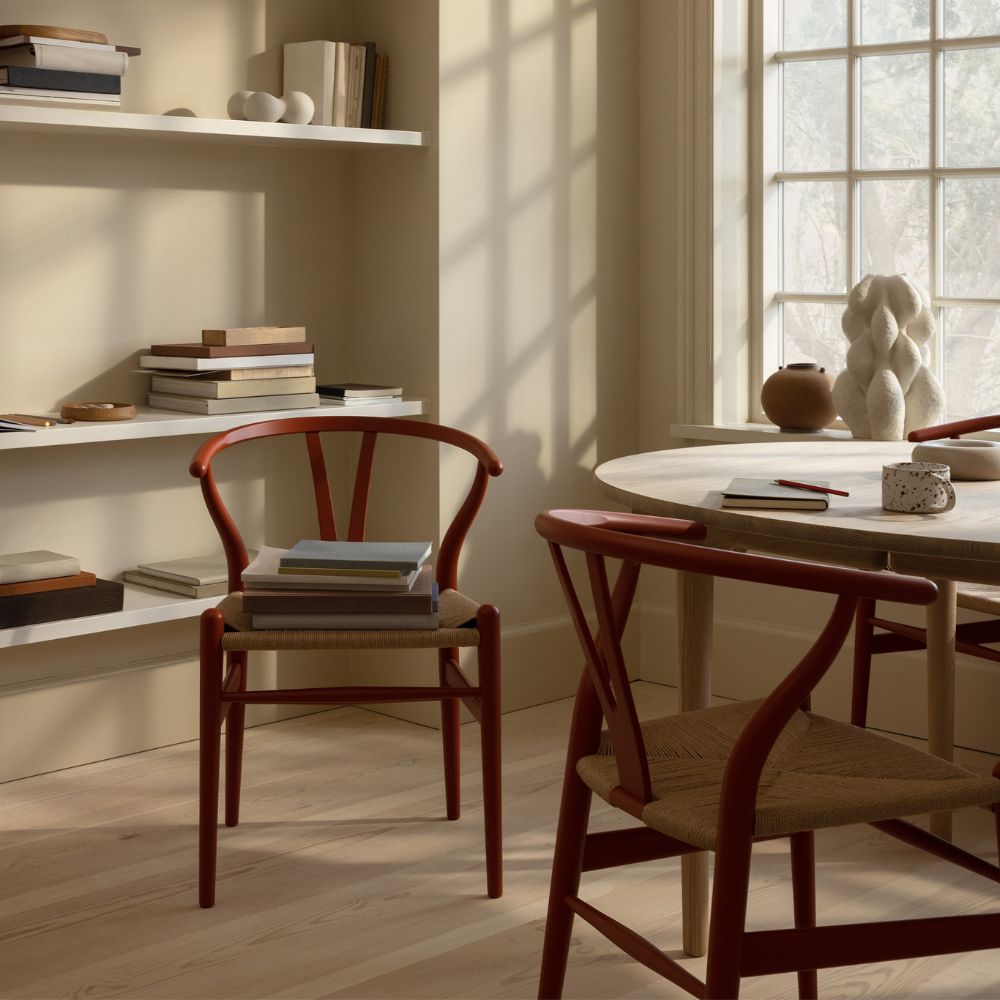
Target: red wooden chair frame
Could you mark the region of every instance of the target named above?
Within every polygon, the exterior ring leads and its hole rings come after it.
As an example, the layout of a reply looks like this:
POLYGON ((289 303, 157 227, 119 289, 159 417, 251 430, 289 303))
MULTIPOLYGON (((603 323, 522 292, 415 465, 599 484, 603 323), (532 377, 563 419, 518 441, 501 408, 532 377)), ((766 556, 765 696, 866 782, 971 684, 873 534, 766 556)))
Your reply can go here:
MULTIPOLYGON (((201 617, 199 874, 199 905, 213 907, 215 895, 221 725, 226 722, 225 786, 225 824, 232 827, 238 824, 246 704, 323 704, 336 705, 440 701, 447 817, 452 821, 460 817, 460 701, 465 705, 481 725, 488 896, 495 898, 502 894, 502 874, 499 613, 495 605, 481 604, 477 613, 479 682, 475 685, 460 667, 458 648, 439 648, 439 686, 367 686, 274 690, 247 690, 247 651, 223 651, 221 644, 226 625, 218 608, 206 610, 201 617)), ((269 420, 237 428, 212 437, 199 448, 190 466, 191 475, 200 480, 203 496, 226 551, 230 592, 243 591, 241 573, 249 563, 245 543, 218 490, 212 468, 214 457, 236 444, 297 433, 305 436, 319 523, 319 538, 336 541, 338 533, 320 434, 358 432, 361 438, 346 540, 364 541, 376 441, 380 434, 425 439, 463 449, 478 462, 471 487, 441 541, 434 572, 440 591, 456 589, 461 548, 485 495, 488 480, 501 474, 502 462, 488 446, 470 434, 442 425, 406 419, 340 415, 269 420)))
MULTIPOLYGON (((877 617, 875 600, 862 600, 857 607, 851 720, 855 725, 866 726, 869 699, 872 656, 883 653, 910 651, 926 648, 926 629, 877 617)), ((1000 642, 1000 618, 957 624, 955 651, 1000 664, 1000 652, 984 644, 1000 642)), ((1000 415, 991 415, 952 422, 911 431, 907 440, 915 443, 946 438, 958 439, 963 434, 1000 428, 1000 415)))
MULTIPOLYGON (((539 989, 541 999, 561 996, 574 916, 580 916, 638 961, 697 997, 737 997, 742 977, 797 970, 801 997, 816 997, 818 968, 1000 946, 1000 914, 816 927, 813 832, 790 834, 794 929, 745 931, 748 883, 758 785, 766 759, 783 728, 799 708, 807 708, 811 692, 830 667, 849 632, 857 601, 877 598, 924 605, 935 599, 936 587, 926 580, 704 548, 687 542, 704 538, 705 528, 693 522, 642 515, 566 510, 540 514, 535 528, 547 541, 586 657, 574 709, 557 834, 539 989), (721 792, 706 982, 702 982, 643 937, 579 898, 581 872, 695 852, 701 848, 644 827, 587 834, 591 790, 576 773, 577 760, 599 751, 602 719, 606 721, 618 768, 619 785, 611 794, 611 803, 637 819, 652 798, 649 766, 620 645, 642 564, 837 595, 834 611, 811 649, 759 707, 737 740, 726 768, 721 792), (561 549, 584 551, 598 627, 592 634, 561 549), (612 593, 605 564, 608 557, 622 562, 612 593)), ((900 819, 872 824, 884 832, 999 883, 1000 869, 900 819)))

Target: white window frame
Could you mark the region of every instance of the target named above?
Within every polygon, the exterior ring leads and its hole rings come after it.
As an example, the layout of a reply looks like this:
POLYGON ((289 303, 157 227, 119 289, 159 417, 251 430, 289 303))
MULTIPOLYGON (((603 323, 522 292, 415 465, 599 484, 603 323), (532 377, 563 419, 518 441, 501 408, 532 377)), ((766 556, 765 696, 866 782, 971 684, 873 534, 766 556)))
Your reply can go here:
POLYGON ((750 420, 768 423, 759 402, 761 384, 782 362, 781 302, 829 303, 846 305, 848 295, 780 292, 781 238, 780 184, 784 181, 840 181, 848 184, 846 264, 846 290, 861 280, 860 209, 860 181, 884 179, 928 179, 930 190, 930 295, 938 332, 933 341, 931 367, 939 377, 944 370, 945 330, 941 315, 944 307, 1000 308, 1000 299, 943 296, 942 264, 944 257, 943 183, 947 178, 1000 177, 1000 168, 950 168, 943 166, 944 53, 951 50, 1000 47, 1000 35, 948 39, 943 32, 944 0, 931 0, 930 37, 919 41, 862 45, 856 42, 856 26, 860 24, 860 0, 847 0, 847 46, 780 53, 781 0, 750 0, 749 34, 750 100, 749 116, 750 260, 750 420), (856 164, 860 137, 859 74, 861 56, 930 52, 930 147, 926 169, 859 169, 856 164), (785 62, 841 58, 847 61, 847 162, 845 170, 809 172, 782 172, 781 93, 782 67, 785 62))

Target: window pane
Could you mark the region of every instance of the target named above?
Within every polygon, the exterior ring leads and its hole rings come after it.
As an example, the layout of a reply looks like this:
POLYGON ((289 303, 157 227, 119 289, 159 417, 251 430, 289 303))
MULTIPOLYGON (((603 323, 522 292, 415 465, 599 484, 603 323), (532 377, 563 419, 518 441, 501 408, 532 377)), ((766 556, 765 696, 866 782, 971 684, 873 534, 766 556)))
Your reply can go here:
POLYGON ((1000 310, 973 308, 955 308, 942 311, 945 336, 945 385, 949 418, 981 415, 1000 411, 1000 310))
POLYGON ((894 274, 905 273, 917 284, 929 291, 929 233, 930 223, 929 200, 929 181, 925 179, 865 181, 861 183, 862 272, 867 273, 894 274))
POLYGON ((995 98, 1000 89, 1000 47, 949 51, 944 55, 944 76, 945 102, 944 130, 945 164, 950 167, 975 166, 1000 166, 1000 102, 995 98))
POLYGON ((791 50, 846 46, 847 0, 784 0, 783 11, 783 48, 791 50))
POLYGON ((946 36, 953 37, 1000 34, 1000 0, 944 0, 944 28, 946 36))
POLYGON ((930 112, 929 93, 929 56, 924 53, 866 57, 861 60, 861 164, 863 168, 897 169, 927 167, 929 163, 930 112))
POLYGON ((1000 248, 1000 177, 948 179, 944 182, 944 289, 947 296, 983 298, 1000 297, 1000 269, 997 265, 1000 248))
POLYGON ((861 42, 866 45, 928 38, 930 33, 930 0, 861 0, 861 42))
POLYGON ((783 290, 802 293, 837 293, 846 291, 845 234, 846 230, 846 182, 797 182, 782 184, 783 245, 783 290))
POLYGON ((846 60, 820 60, 816 61, 786 63, 783 68, 784 90, 784 170, 794 171, 846 169, 846 60))
POLYGON ((824 303, 787 302, 782 304, 783 364, 803 362, 814 362, 824 366, 829 373, 836 375, 846 367, 846 351, 848 343, 841 329, 841 317, 846 306, 824 303))

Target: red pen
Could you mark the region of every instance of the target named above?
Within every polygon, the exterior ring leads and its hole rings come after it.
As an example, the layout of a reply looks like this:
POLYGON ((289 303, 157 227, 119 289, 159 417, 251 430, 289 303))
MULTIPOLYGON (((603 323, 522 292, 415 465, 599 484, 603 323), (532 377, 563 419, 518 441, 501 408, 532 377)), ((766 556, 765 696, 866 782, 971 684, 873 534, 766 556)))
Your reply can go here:
POLYGON ((821 486, 780 479, 773 481, 776 485, 833 495, 847 497, 850 495, 848 492, 821 486))

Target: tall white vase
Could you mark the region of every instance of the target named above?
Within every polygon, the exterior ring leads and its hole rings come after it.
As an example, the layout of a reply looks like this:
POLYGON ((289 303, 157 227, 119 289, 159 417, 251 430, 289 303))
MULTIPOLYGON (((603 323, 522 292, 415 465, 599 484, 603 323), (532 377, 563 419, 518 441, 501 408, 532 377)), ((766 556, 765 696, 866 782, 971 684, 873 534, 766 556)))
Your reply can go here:
POLYGON ((928 342, 935 332, 935 326, 927 295, 904 275, 867 275, 851 292, 842 320, 843 332, 851 343, 847 353, 847 369, 838 376, 833 389, 833 400, 839 414, 856 438, 880 440, 902 440, 911 430, 943 422, 945 414, 945 398, 943 388, 927 366, 929 358, 928 342))

